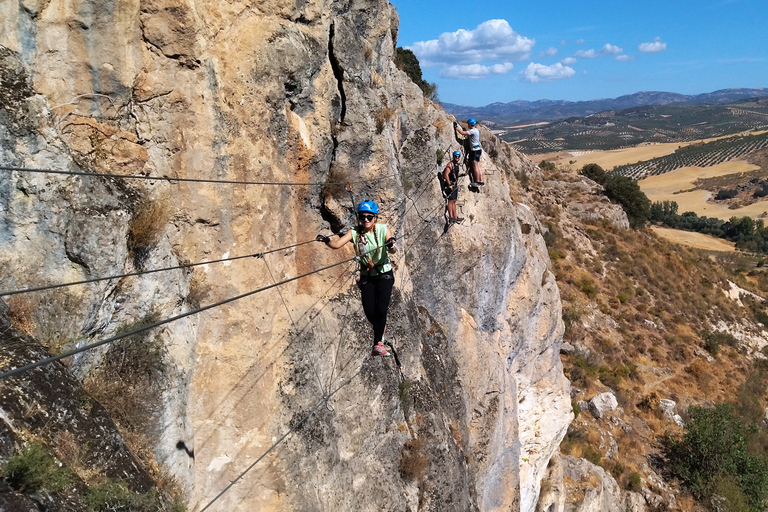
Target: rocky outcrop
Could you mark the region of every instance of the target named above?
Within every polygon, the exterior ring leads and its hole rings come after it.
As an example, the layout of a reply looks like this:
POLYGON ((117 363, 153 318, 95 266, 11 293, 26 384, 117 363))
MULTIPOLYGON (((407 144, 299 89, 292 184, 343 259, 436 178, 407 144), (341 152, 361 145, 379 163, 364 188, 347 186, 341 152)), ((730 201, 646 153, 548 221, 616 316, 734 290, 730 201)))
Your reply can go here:
MULTIPOLYGON (((39 368, 5 379, 0 388, 0 432, 3 442, 0 448, 0 461, 5 462, 27 441, 40 440, 55 448, 55 452, 63 459, 68 459, 78 476, 96 472, 101 479, 121 480, 136 491, 146 493, 154 484, 149 476, 139 465, 126 446, 118 430, 102 405, 89 395, 60 363, 55 363, 43 369, 39 368)), ((0 350, 5 367, 16 368, 49 356, 43 348, 9 321, 7 305, 0 300, 0 350)), ((2 485, 0 489, 0 505, 8 510, 21 510, 28 505, 28 500, 2 485)), ((65 497, 49 498, 55 510, 81 510, 77 503, 62 503, 65 497)))
POLYGON ((597 395, 588 401, 589 406, 589 410, 596 419, 601 419, 609 412, 616 410, 618 406, 617 400, 614 394, 610 392, 605 392, 597 395))
POLYGON ((329 251, 320 244, 295 245, 354 222, 344 184, 351 181, 355 199, 372 198, 382 205, 382 217, 399 236, 395 291, 387 333, 397 346, 404 381, 391 361, 368 358, 371 331, 361 312, 349 263, 168 323, 125 345, 105 346, 74 357, 69 369, 84 382, 110 382, 119 395, 146 388, 151 399, 135 401, 143 432, 124 417, 124 426, 144 435, 160 470, 176 481, 192 509, 202 508, 240 474, 243 478, 216 501, 220 510, 534 510, 544 472, 572 417, 568 387, 559 358, 562 329, 560 302, 539 223, 518 178, 537 172, 525 158, 483 132, 488 186, 480 193, 460 192, 462 224, 445 229, 443 203, 434 175, 436 155, 456 147, 449 118, 395 67, 392 58, 397 36, 397 16, 391 4, 378 0, 294 2, 193 2, 166 0, 90 5, 32 2, 3 6, 0 65, 5 101, 0 108, 0 163, 8 166, 164 177, 152 180, 67 176, 5 171, 0 180, 0 205, 5 216, 0 227, 0 279, 7 290, 251 254, 259 258, 103 281, 88 285, 15 296, 9 301, 14 321, 53 353, 90 343, 139 326, 242 295, 350 258, 350 250, 329 251), (238 181, 229 184, 185 181, 181 178, 238 181), (275 449, 249 472, 244 472, 277 442, 275 449))
POLYGON ((569 456, 563 456, 562 461, 565 486, 571 489, 574 500, 566 504, 563 510, 567 512, 593 512, 614 511, 643 512, 647 510, 646 500, 641 493, 624 491, 619 487, 615 479, 602 468, 583 459, 579 459, 569 456))

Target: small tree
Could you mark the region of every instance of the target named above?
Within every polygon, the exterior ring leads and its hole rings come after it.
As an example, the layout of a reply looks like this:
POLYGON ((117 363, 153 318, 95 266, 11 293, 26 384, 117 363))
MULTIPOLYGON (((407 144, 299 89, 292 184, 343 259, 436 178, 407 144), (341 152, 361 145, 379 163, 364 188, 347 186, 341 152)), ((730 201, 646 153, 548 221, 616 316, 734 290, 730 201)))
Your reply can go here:
POLYGON ((603 183, 606 195, 612 200, 621 204, 627 215, 631 226, 634 228, 642 227, 650 219, 651 202, 641 190, 637 182, 627 177, 613 174, 609 174, 603 183))
POLYGON ((642 227, 651 217, 651 202, 641 190, 637 182, 629 178, 613 173, 607 173, 597 164, 592 163, 584 166, 580 173, 604 187, 606 196, 623 207, 633 228, 642 227))
POLYGON ((406 73, 409 77, 422 91, 425 96, 431 100, 436 102, 438 101, 437 88, 436 84, 425 81, 422 76, 422 71, 418 59, 411 50, 398 47, 395 53, 395 64, 398 68, 406 73))
POLYGON ((606 174, 602 167, 595 163, 591 163, 584 166, 580 173, 590 179, 600 184, 603 184, 605 179, 606 174))

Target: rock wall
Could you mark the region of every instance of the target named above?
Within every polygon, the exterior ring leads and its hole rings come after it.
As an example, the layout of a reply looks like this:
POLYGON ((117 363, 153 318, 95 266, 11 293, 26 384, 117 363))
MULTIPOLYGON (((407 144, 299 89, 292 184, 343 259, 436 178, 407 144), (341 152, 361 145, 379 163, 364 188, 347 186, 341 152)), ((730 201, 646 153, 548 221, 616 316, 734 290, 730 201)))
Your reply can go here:
MULTIPOLYGON (((211 506, 211 510, 534 510, 543 474, 571 419, 569 387, 558 358, 562 327, 559 297, 539 225, 515 176, 537 172, 531 162, 483 132, 488 186, 480 193, 460 192, 462 223, 444 232, 443 203, 434 174, 436 153, 458 148, 449 118, 393 65, 398 19, 391 4, 379 0, 271 1, 119 0, 110 3, 31 0, 2 6, 0 32, 0 165, 164 177, 153 181, 1 171, 0 279, 5 290, 258 253, 300 243, 354 222, 344 184, 351 181, 355 201, 372 197, 399 238, 395 291, 386 335, 396 343, 404 381, 392 361, 368 358, 371 331, 361 312, 351 262, 153 329, 150 342, 161 342, 162 377, 152 382, 158 402, 144 431, 160 470, 176 479, 193 511, 204 507, 293 427, 293 432, 211 506), (189 182, 171 178, 307 184, 291 186, 189 182)), ((352 250, 330 251, 320 244, 307 244, 253 258, 11 297, 11 317, 53 353, 89 343, 131 328, 241 295, 349 258, 352 250)), ((109 346, 74 357, 69 369, 86 384, 118 356, 109 346)))

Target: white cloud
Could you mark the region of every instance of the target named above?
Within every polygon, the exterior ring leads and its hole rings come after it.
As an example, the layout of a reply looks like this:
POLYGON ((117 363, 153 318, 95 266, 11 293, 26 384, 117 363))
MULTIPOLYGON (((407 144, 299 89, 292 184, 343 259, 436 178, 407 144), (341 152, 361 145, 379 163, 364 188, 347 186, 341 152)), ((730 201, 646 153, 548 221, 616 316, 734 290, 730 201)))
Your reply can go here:
POLYGON ((566 57, 559 62, 562 64, 568 66, 575 64, 577 61, 577 59, 572 57, 566 57))
POLYGON ((577 51, 574 55, 575 57, 591 59, 597 57, 597 54, 594 49, 589 49, 591 50, 581 50, 577 51))
POLYGON ((535 43, 534 39, 524 37, 515 32, 506 20, 500 19, 485 21, 473 30, 469 31, 462 29, 455 32, 447 32, 440 35, 438 39, 416 42, 410 48, 418 58, 422 67, 449 66, 457 62, 478 63, 484 61, 500 62, 521 61, 528 58, 535 43))
POLYGON ((629 55, 624 54, 620 55, 616 55, 615 60, 622 62, 627 62, 635 60, 635 57, 629 55))
POLYGON ((439 73, 442 78, 459 79, 479 79, 484 78, 492 74, 505 74, 513 69, 513 63, 506 63, 487 66, 481 64, 459 65, 450 66, 442 69, 439 73))
POLYGON ((576 44, 584 44, 587 42, 583 39, 578 39, 576 42, 576 44))
POLYGON ((558 80, 572 77, 575 73, 575 70, 567 66, 563 66, 561 63, 557 63, 550 66, 531 62, 528 66, 521 74, 521 78, 526 82, 535 83, 546 81, 558 80))
POLYGON ((646 53, 653 53, 657 52, 666 51, 667 45, 660 37, 656 37, 652 42, 643 43, 638 46, 638 51, 646 53))
POLYGON ((554 47, 551 47, 539 53, 539 57, 549 57, 557 55, 558 51, 558 49, 554 47))
POLYGON ((565 46, 567 44, 566 40, 562 40, 560 43, 561 46, 565 46))
POLYGON ((622 53, 623 49, 617 46, 616 46, 609 44, 605 44, 601 50, 599 51, 603 55, 618 55, 622 53))

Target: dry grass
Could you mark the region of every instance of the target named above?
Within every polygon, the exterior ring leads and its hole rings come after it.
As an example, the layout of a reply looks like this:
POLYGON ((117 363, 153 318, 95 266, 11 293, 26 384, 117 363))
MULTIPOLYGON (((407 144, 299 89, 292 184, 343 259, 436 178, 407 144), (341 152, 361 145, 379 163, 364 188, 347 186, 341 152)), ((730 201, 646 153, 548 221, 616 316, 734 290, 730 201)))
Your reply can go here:
POLYGON ((392 109, 388 107, 384 107, 376 112, 374 116, 375 121, 376 125, 376 133, 381 134, 385 128, 386 124, 390 123, 395 113, 392 109))
MULTIPOLYGON (((118 427, 122 436, 130 450, 142 461, 142 465, 156 475, 160 473, 154 458, 154 446, 158 434, 157 420, 162 406, 163 386, 166 381, 166 368, 164 363, 165 349, 160 340, 146 333, 120 340, 110 346, 103 363, 96 371, 92 372, 83 384, 85 389, 102 404, 118 427)), ((147 318, 144 322, 149 323, 154 318, 147 318)), ((130 325, 126 330, 135 327, 130 325)))
POLYGON ((572 427, 586 431, 579 437, 568 435, 561 446, 562 452, 610 465, 607 459, 598 459, 599 435, 613 434, 617 441, 622 464, 626 466, 621 478, 626 485, 631 468, 642 468, 659 435, 679 428, 661 413, 657 400, 667 398, 678 401, 678 413, 683 413, 688 404, 707 404, 738 399, 738 390, 748 371, 737 348, 722 346, 716 361, 710 362, 702 355, 704 343, 699 333, 720 321, 732 322, 751 317, 752 313, 726 297, 723 291, 730 280, 763 296, 768 295, 768 275, 754 274, 748 278, 735 269, 745 265, 733 252, 715 259, 701 251, 672 244, 648 232, 617 230, 607 223, 583 227, 597 253, 595 257, 588 255, 563 238, 557 227, 558 217, 553 215, 548 219, 553 227, 546 241, 552 258, 552 268, 560 288, 566 332, 563 339, 590 349, 590 358, 576 355, 562 356, 565 372, 582 393, 576 399, 587 399, 609 387, 615 394, 625 412, 622 419, 634 428, 629 435, 580 415, 572 427))
POLYGON ((421 482, 425 476, 427 468, 429 464, 429 459, 424 450, 426 442, 426 437, 417 437, 406 442, 403 448, 400 471, 402 478, 406 480, 421 482))
POLYGON ((210 285, 207 282, 207 278, 206 273, 198 269, 195 269, 190 284, 189 291, 186 298, 187 303, 194 309, 196 309, 207 302, 211 291, 210 285))
POLYGON ((654 226, 650 229, 657 235, 671 242, 687 246, 692 248, 718 252, 735 252, 735 243, 704 234, 654 226))
POLYGON ((9 318, 11 322, 18 328, 24 332, 32 336, 36 328, 36 324, 34 320, 34 313, 37 307, 37 302, 25 295, 14 295, 8 299, 7 303, 10 309, 9 318))
POLYGON ((128 236, 128 247, 134 255, 134 262, 140 270, 150 251, 159 241, 172 215, 172 202, 168 197, 154 198, 149 197, 143 199, 136 208, 130 224, 128 236))

